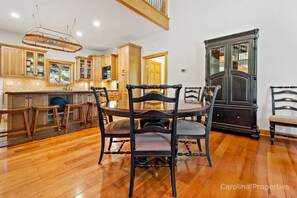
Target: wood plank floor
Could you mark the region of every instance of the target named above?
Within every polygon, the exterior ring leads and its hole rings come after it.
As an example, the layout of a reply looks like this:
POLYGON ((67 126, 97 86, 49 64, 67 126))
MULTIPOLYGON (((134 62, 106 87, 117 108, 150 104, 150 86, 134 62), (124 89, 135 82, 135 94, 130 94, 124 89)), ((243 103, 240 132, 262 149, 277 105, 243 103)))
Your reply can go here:
MULTIPOLYGON (((97 165, 100 142, 100 136, 97 128, 91 128, 77 132, 0 149, 0 197, 45 198, 60 197, 127 197, 129 185, 130 159, 129 155, 104 155, 102 165, 97 165)), ((274 147, 270 145, 269 136, 262 136, 259 141, 248 138, 217 132, 211 132, 211 153, 213 168, 209 168, 206 157, 179 157, 176 171, 177 189, 178 197, 297 197, 297 141, 293 139, 277 138, 274 147)), ((158 168, 136 168, 134 197, 172 197, 169 169, 162 167, 158 168)), ((178 146, 183 150, 183 145, 178 146)), ((124 148, 129 149, 128 145, 124 148)))

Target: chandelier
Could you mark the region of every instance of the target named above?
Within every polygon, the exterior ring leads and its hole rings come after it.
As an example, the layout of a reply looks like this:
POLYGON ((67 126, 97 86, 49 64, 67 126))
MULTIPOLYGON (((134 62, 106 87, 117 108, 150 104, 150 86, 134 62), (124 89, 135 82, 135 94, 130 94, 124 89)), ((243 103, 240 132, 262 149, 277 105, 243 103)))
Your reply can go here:
MULTIPOLYGON (((71 33, 65 33, 51 29, 43 27, 42 26, 40 22, 38 26, 37 24, 33 13, 33 18, 36 26, 28 30, 22 40, 22 43, 32 46, 33 46, 50 49, 73 53, 78 51, 82 49, 82 45, 79 44, 78 40, 71 35, 76 20, 74 20, 74 23, 70 32, 71 33)), ((37 13, 38 15, 38 5, 36 5, 37 13)), ((67 27, 67 32, 68 30, 68 25, 67 27)))

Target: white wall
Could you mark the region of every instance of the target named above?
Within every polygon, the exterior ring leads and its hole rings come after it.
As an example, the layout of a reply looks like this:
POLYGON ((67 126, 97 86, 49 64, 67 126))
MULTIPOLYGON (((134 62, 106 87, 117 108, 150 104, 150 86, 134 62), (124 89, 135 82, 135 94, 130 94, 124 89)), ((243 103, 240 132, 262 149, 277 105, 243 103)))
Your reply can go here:
POLYGON ((181 83, 185 86, 196 85, 205 85, 205 47, 203 41, 209 39, 253 29, 259 28, 258 57, 258 124, 260 129, 269 129, 268 117, 271 115, 271 100, 269 86, 274 85, 297 85, 297 60, 296 56, 297 36, 297 17, 296 13, 297 1, 293 0, 226 0, 222 1, 216 0, 189 0, 185 1, 177 0, 169 0, 170 26, 169 31, 164 32, 133 42, 138 45, 142 46, 142 56, 156 53, 164 51, 168 51, 168 83, 172 84, 181 83), (186 69, 186 73, 180 73, 182 68, 186 69))

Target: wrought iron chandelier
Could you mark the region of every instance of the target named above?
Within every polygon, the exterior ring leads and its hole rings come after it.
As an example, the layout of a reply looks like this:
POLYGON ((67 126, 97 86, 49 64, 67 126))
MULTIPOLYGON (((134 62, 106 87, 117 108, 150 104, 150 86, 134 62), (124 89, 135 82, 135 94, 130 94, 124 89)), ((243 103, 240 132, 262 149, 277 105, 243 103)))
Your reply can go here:
MULTIPOLYGON (((66 33, 65 33, 47 28, 43 27, 40 22, 40 18, 39 21, 39 25, 37 25, 34 14, 33 13, 33 18, 36 26, 28 30, 22 40, 22 43, 33 46, 50 49, 73 53, 78 51, 82 49, 82 45, 79 44, 78 40, 71 35, 73 28, 75 24, 76 20, 75 19, 71 30, 70 33, 66 33)), ((37 13, 38 15, 38 5, 36 5, 37 13)), ((68 25, 67 27, 67 32, 68 32, 68 25)))

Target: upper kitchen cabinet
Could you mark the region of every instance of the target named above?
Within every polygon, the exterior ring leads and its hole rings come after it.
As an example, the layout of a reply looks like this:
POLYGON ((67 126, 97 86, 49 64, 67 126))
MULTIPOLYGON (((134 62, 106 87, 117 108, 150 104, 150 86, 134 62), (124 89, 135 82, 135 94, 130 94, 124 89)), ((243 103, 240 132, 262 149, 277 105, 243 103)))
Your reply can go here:
POLYGON ((221 85, 221 88, 218 93, 216 99, 213 116, 213 128, 233 131, 250 134, 255 138, 259 138, 259 130, 257 124, 257 52, 258 28, 250 31, 235 34, 205 41, 206 51, 206 85, 221 85))
POLYGON ((97 83, 101 82, 102 80, 102 55, 92 55, 88 57, 92 60, 93 76, 93 81, 97 83))
MULTIPOLYGON (((140 85, 141 73, 140 68, 141 70, 141 47, 137 45, 130 43, 129 43, 119 46, 118 47, 118 61, 119 69, 118 73, 119 77, 119 96, 121 100, 128 100, 127 96, 128 94, 127 93, 126 84, 140 85)), ((138 92, 134 94, 136 94, 140 96, 140 92, 138 92)))
POLYGON ((24 52, 22 49, 5 46, 1 46, 1 76, 11 76, 20 77, 24 76, 24 52))
POLYGON ((1 44, 1 76, 25 77, 31 77, 44 78, 45 74, 45 53, 48 51, 43 50, 28 48, 25 47, 6 44, 1 44))
POLYGON ((101 72, 102 76, 102 80, 118 80, 118 56, 115 54, 109 54, 107 55, 103 55, 102 58, 102 70, 101 72))
POLYGON ((36 51, 29 50, 25 50, 25 76, 27 77, 31 77, 44 78, 45 76, 45 53, 36 51))
POLYGON ((76 80, 79 81, 85 80, 88 81, 92 80, 93 76, 92 75, 92 59, 87 57, 83 57, 77 56, 76 59, 77 78, 76 80))

